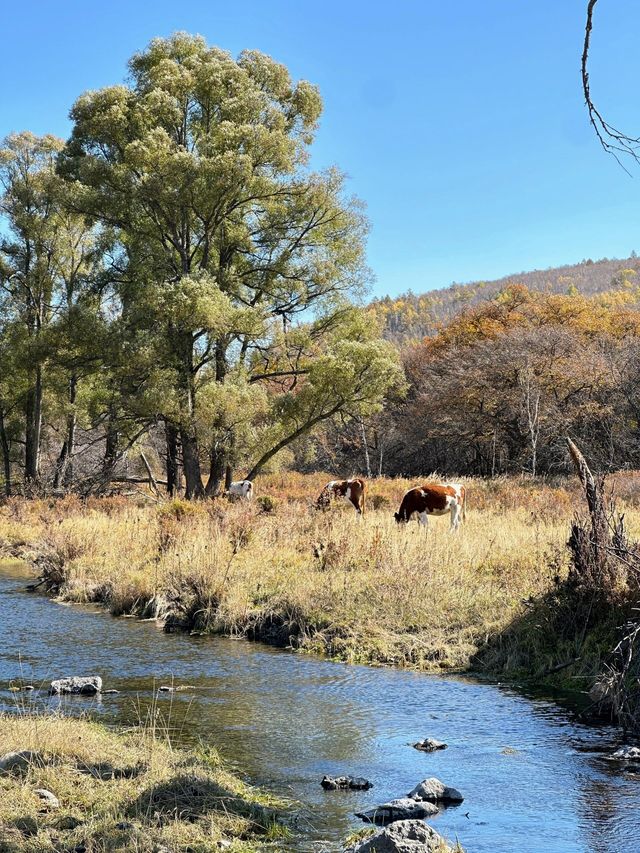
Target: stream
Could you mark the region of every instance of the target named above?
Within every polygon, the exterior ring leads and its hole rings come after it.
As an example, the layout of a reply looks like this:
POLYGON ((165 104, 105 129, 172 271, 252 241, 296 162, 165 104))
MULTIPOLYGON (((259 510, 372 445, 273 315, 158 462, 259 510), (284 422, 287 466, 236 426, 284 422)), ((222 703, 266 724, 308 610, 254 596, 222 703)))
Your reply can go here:
POLYGON ((434 776, 461 790, 466 800, 459 807, 447 808, 430 823, 449 840, 459 839, 467 853, 632 853, 640 851, 640 768, 625 768, 605 757, 619 744, 614 728, 586 726, 548 698, 529 698, 511 688, 462 677, 441 677, 396 670, 341 664, 238 640, 166 634, 153 622, 113 618, 92 606, 65 606, 24 590, 31 574, 20 564, 0 563, 0 710, 13 710, 19 704, 63 708, 68 713, 89 713, 109 724, 131 724, 145 718, 155 702, 176 743, 211 742, 248 781, 296 801, 296 834, 286 848, 300 852, 341 850, 340 840, 363 825, 352 813, 406 793, 425 777, 434 776), (46 689, 53 677, 95 674, 102 676, 104 689, 117 688, 121 693, 96 698, 47 696, 46 689), (323 774, 364 776, 375 785, 370 791, 326 792, 319 786, 323 774), (429 735, 449 743, 447 750, 425 755, 407 745, 429 735), (8 690, 11 681, 21 679, 44 689, 16 695, 8 690), (185 692, 161 693, 157 687, 174 683, 194 686, 185 692))

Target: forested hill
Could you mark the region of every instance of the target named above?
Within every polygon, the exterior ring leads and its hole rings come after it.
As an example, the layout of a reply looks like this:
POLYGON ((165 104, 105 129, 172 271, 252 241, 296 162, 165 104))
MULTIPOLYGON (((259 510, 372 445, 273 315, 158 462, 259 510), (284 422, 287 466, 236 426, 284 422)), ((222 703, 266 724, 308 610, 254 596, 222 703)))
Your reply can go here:
POLYGON ((620 290, 640 295, 640 259, 634 253, 627 259, 585 260, 578 264, 514 274, 494 281, 480 281, 463 284, 455 284, 418 295, 409 292, 396 298, 386 297, 373 303, 374 310, 384 319, 384 336, 398 344, 419 340, 434 333, 437 327, 450 319, 464 309, 490 299, 512 284, 524 284, 529 290, 560 294, 579 293, 589 295, 620 290))

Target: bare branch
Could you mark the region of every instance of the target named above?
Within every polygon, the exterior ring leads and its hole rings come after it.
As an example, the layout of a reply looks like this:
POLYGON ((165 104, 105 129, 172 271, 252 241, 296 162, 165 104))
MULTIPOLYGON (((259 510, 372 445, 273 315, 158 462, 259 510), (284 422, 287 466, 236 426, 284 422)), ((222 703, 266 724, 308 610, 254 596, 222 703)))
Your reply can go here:
POLYGON ((630 156, 636 163, 640 163, 640 137, 632 137, 617 129, 607 122, 595 106, 591 96, 588 67, 588 61, 593 20, 593 13, 597 0, 589 0, 587 10, 587 17, 581 65, 583 91, 588 112, 590 122, 603 149, 614 157, 623 170, 631 176, 631 174, 621 161, 620 156, 630 156))

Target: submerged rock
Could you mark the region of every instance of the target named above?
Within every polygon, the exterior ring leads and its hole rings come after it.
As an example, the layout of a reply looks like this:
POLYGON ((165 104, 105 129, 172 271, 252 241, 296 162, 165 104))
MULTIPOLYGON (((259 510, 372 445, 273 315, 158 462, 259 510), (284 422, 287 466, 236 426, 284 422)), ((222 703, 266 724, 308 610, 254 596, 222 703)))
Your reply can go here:
POLYGON ((57 797, 50 791, 46 789, 36 789, 34 792, 40 799, 44 801, 46 805, 50 807, 55 809, 60 807, 60 803, 57 797))
POLYGON ((343 776, 333 777, 325 775, 321 781, 321 786, 326 790, 367 790, 373 787, 373 783, 362 777, 343 776))
POLYGON ((614 752, 611 757, 618 760, 640 760, 640 748, 633 746, 623 746, 614 752))
POLYGON ((426 738, 413 744, 414 748, 420 751, 429 752, 446 749, 447 748, 447 744, 436 739, 430 738, 426 738))
POLYGON ((79 695, 94 695, 102 691, 102 679, 98 676, 88 676, 84 677, 77 676, 58 679, 51 682, 50 693, 54 695, 62 694, 79 695))
POLYGON ((360 817, 363 821, 379 825, 385 825, 393 822, 412 819, 419 820, 438 814, 438 808, 430 802, 424 802, 409 798, 399 798, 377 806, 364 812, 356 813, 356 817, 360 817))
POLYGON ((439 802, 452 802, 457 803, 462 802, 464 798, 458 790, 452 787, 444 785, 441 781, 434 777, 421 781, 407 796, 411 799, 418 801, 439 802))
POLYGON ((0 774, 16 774, 25 773, 32 766, 44 766, 44 761, 41 753, 34 751, 24 750, 22 751, 10 752, 0 756, 0 774))
POLYGON ((431 827, 420 820, 400 820, 395 822, 366 839, 357 843, 349 849, 348 853, 446 853, 451 850, 442 837, 431 827))

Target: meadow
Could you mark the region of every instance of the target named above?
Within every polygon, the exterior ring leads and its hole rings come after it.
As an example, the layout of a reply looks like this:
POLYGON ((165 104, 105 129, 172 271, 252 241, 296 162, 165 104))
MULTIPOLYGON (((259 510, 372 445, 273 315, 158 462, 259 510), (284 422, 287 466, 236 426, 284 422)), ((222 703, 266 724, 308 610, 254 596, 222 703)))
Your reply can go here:
MULTIPOLYGON (((314 502, 328 476, 285 473, 258 478, 254 502, 155 500, 143 495, 99 499, 7 500, 0 508, 0 549, 4 555, 32 560, 49 592, 68 602, 100 602, 116 616, 126 614, 165 620, 165 629, 243 636, 352 662, 406 666, 432 672, 474 669, 541 679, 572 655, 570 636, 565 646, 548 635, 539 602, 551 601, 568 572, 568 527, 582 500, 578 480, 507 478, 465 480, 468 490, 467 521, 458 533, 450 533, 448 517, 431 519, 427 533, 414 522, 397 526, 392 515, 412 480, 379 479, 369 482, 366 514, 361 520, 345 502, 334 503, 326 513, 313 508, 314 502)), ((610 479, 632 536, 640 531, 640 474, 624 473, 610 479)), ((600 661, 589 660, 577 674, 596 672, 600 661)))
POLYGON ((208 851, 225 848, 242 853, 257 850, 264 843, 288 832, 276 817, 282 804, 245 783, 226 769, 214 748, 185 752, 173 748, 157 718, 129 732, 116 732, 94 722, 56 715, 33 715, 20 713, 0 715, 0 754, 28 750, 28 761, 0 775, 0 849, 6 853, 66 850, 135 850, 139 853, 181 849, 208 851), (54 792, 59 803, 48 804, 37 794, 39 790, 54 792))

